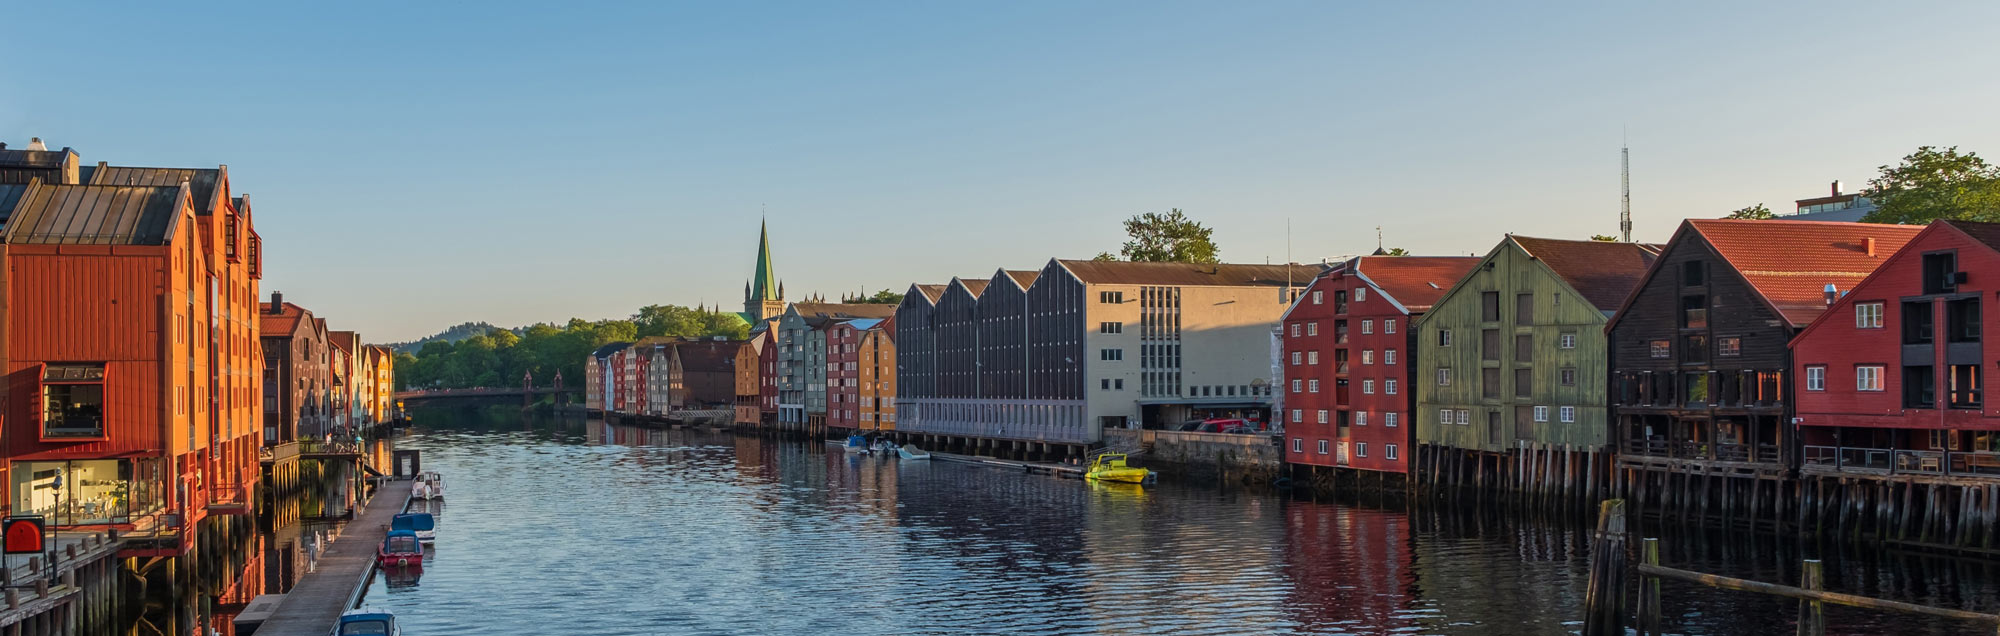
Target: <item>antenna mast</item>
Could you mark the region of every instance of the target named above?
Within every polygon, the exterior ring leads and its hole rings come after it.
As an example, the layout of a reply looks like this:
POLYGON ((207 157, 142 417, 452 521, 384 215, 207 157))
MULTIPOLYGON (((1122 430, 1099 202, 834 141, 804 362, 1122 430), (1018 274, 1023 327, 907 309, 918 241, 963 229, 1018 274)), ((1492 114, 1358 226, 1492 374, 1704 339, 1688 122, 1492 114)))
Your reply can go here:
POLYGON ((1632 224, 1630 202, 1629 163, 1629 145, 1621 144, 1621 184, 1622 196, 1620 225, 1623 242, 1632 242, 1631 234, 1632 224))

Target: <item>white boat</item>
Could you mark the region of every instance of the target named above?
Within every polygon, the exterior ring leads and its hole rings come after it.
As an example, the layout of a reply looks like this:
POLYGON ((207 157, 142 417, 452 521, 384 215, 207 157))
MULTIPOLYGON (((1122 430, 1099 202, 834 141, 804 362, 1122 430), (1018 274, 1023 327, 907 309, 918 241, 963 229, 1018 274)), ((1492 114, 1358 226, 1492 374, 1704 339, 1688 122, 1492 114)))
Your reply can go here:
POLYGON ((427 500, 434 499, 442 499, 444 489, 441 475, 434 471, 425 471, 416 476, 416 482, 412 488, 412 498, 417 499, 427 500))
POLYGON ((919 461, 930 460, 932 457, 930 453, 912 445, 905 444, 897 448, 897 452, 900 458, 904 460, 915 460, 919 461))

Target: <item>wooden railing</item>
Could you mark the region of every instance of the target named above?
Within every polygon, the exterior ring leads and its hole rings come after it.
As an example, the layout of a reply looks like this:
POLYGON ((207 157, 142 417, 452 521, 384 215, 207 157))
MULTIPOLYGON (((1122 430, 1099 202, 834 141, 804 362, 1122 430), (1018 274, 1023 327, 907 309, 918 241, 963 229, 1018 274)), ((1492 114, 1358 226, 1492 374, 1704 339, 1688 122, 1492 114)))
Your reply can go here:
POLYGON ((1637 456, 1663 457, 1679 459, 1724 461, 1746 463, 1776 463, 1780 461, 1780 449, 1774 444, 1712 443, 1683 440, 1648 439, 1630 439, 1624 443, 1625 454, 1637 456))
POLYGON ((1949 451, 1821 446, 1805 446, 1803 463, 1806 468, 1831 471, 1878 474, 1942 475, 1984 477, 2000 477, 2000 453, 1981 451, 1949 451))

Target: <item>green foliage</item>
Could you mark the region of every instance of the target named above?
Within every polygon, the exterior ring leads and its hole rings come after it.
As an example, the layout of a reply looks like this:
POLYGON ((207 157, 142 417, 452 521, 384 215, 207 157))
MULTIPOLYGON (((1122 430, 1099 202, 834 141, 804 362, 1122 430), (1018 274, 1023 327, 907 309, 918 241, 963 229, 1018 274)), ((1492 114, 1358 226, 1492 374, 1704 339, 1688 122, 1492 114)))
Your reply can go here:
POLYGON ((456 342, 473 336, 487 333, 497 327, 485 322, 466 322, 446 329, 436 334, 412 341, 383 345, 395 352, 415 352, 427 343, 435 341, 443 341, 447 343, 456 342))
POLYGON ((1105 262, 1112 261, 1117 261, 1118 257, 1108 252, 1101 252, 1092 258, 1093 261, 1105 262))
POLYGON ((525 375, 532 373, 536 386, 547 386, 560 371, 566 386, 580 386, 585 382, 584 361, 592 351, 609 343, 632 341, 644 336, 724 336, 734 339, 747 338, 749 326, 736 314, 712 310, 666 305, 646 306, 630 319, 589 321, 573 318, 566 325, 540 324, 517 330, 491 328, 454 339, 434 338, 424 340, 416 350, 397 356, 395 377, 399 388, 453 388, 517 386, 525 375))
POLYGON ((896 305, 900 304, 905 294, 893 292, 892 290, 884 289, 870 296, 860 299, 859 302, 865 304, 879 304, 896 305))
POLYGON ((1761 202, 1752 206, 1741 208, 1731 212, 1723 218, 1736 219, 1769 220, 1775 218, 1774 213, 1761 202))
POLYGON ((1399 248, 1389 248, 1385 250, 1387 256, 1408 256, 1409 253, 1406 249, 1398 247, 1399 248))
MULTIPOLYGON (((1158 262, 1219 263, 1219 249, 1212 240, 1212 229, 1190 219, 1177 207, 1166 214, 1148 213, 1135 216, 1123 223, 1131 239, 1122 245, 1121 254, 1124 260, 1158 262)), ((1097 260, 1108 260, 1108 254, 1100 254, 1097 260)))
POLYGON ((1898 166, 1880 166, 1880 176, 1870 180, 1862 195, 1872 200, 1878 208, 1862 219, 1866 222, 1909 224, 1923 224, 1940 219, 2000 222, 2000 169, 1990 165, 1972 152, 1959 153, 1955 146, 1942 149, 1924 145, 1904 158, 1898 166))
POLYGON ((1618 238, 1614 236, 1597 234, 1599 235, 1592 235, 1590 240, 1594 241, 1609 242, 1614 242, 1618 241, 1618 238))

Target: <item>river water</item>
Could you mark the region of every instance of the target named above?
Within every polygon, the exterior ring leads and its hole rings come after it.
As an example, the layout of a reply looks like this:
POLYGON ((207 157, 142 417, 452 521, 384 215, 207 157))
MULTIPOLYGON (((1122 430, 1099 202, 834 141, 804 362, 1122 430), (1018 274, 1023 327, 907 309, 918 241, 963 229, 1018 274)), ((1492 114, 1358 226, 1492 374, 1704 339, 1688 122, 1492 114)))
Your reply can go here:
MULTIPOLYGON (((1216 485, 1105 486, 977 466, 850 457, 820 444, 701 432, 645 430, 580 421, 558 422, 457 411, 419 414, 415 431, 396 445, 421 450, 423 465, 447 476, 447 495, 436 547, 419 580, 374 581, 364 604, 395 611, 409 634, 1506 634, 1577 633, 1587 573, 1587 538, 1579 522, 1521 520, 1471 507, 1410 512, 1377 505, 1313 501, 1216 485)), ((1776 582, 1795 582, 1800 558, 1825 559, 1829 589, 1985 612, 2000 611, 2000 573, 1990 563, 1851 547, 1819 547, 1769 535, 1661 529, 1667 565, 1776 582)), ((1670 631, 1696 634, 1791 634, 1795 602, 1670 582, 1664 592, 1670 631)), ((1977 634, 1976 625, 1830 607, 1831 634, 1977 634)))

